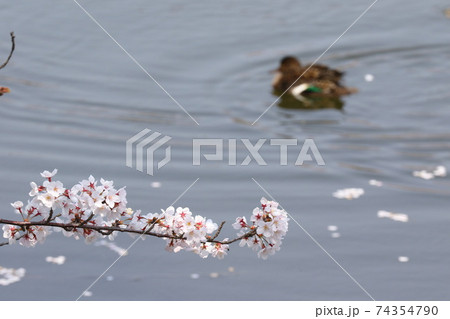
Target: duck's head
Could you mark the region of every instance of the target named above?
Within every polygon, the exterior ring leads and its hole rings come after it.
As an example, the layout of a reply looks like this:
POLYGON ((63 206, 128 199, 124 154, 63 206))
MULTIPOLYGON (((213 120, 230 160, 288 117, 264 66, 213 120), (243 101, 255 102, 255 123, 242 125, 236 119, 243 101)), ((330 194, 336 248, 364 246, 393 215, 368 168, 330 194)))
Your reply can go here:
POLYGON ((292 56, 287 56, 283 58, 282 58, 280 62, 280 67, 276 70, 282 73, 291 72, 298 72, 301 70, 301 66, 300 61, 296 58, 292 56))
POLYGON ((0 87, 0 96, 4 94, 5 93, 10 93, 10 89, 6 87, 0 87))

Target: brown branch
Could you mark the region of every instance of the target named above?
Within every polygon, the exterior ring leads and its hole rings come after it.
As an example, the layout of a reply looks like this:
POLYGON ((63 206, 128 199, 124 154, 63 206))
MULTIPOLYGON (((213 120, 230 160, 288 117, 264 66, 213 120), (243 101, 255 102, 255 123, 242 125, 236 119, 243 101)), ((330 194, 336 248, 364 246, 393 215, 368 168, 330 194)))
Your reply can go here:
POLYGON ((78 227, 82 226, 86 224, 94 217, 94 213, 91 213, 89 217, 78 225, 77 227, 78 227))
POLYGON ((99 233, 105 236, 110 236, 108 235, 112 234, 113 230, 97 230, 99 233))
POLYGON ((52 221, 53 214, 53 210, 51 207, 48 219, 47 218, 46 223, 48 223, 52 221))
MULTIPOLYGON (((249 231, 241 236, 234 239, 225 241, 207 240, 209 242, 224 244, 230 244, 245 238, 249 238, 254 236, 258 233, 256 233, 256 229, 253 229, 249 231)), ((1 219, 0 222, 1 224, 1 219)))
MULTIPOLYGON (((23 227, 36 226, 45 226, 54 227, 73 230, 74 228, 89 229, 96 231, 101 231, 105 232, 114 231, 130 233, 142 234, 142 231, 129 229, 123 229, 119 227, 106 226, 88 225, 68 224, 52 222, 47 223, 46 221, 27 222, 23 221, 15 221, 0 219, 0 224, 14 225, 23 227)), ((178 239, 180 238, 174 236, 156 233, 148 231, 144 234, 152 236, 178 239)))
POLYGON ((151 231, 156 225, 158 223, 160 223, 158 222, 162 220, 159 218, 158 218, 154 220, 147 231, 151 231))
POLYGON ((216 239, 214 238, 217 238, 221 231, 225 223, 225 221, 223 221, 218 228, 216 232, 210 239, 212 241, 216 239))
POLYGON ((1 65, 0 64, 0 69, 4 68, 9 62, 15 49, 15 39, 14 32, 12 32, 10 33, 12 45, 10 53, 8 57, 5 62, 1 65))
MULTIPOLYGON (((2 242, 4 243, 0 243, 0 247, 3 246, 7 245, 10 243, 8 242, 2 242)), ((16 237, 16 241, 24 237, 26 235, 24 234, 19 237, 17 239, 16 237)))
MULTIPOLYGON (((140 230, 126 229, 115 226, 102 226, 86 224, 88 220, 92 218, 92 214, 87 220, 79 224, 50 222, 47 220, 33 222, 25 221, 15 221, 3 219, 0 219, 0 224, 12 225, 21 227, 24 231, 27 227, 34 226, 40 226, 61 228, 67 231, 72 231, 77 228, 94 230, 101 234, 106 236, 111 234, 115 231, 125 233, 132 233, 140 235, 144 235, 177 240, 185 240, 184 235, 172 235, 156 233, 151 231, 159 219, 158 219, 151 225, 150 229, 144 231, 140 230)), ((225 222, 222 222, 213 237, 207 238, 206 242, 225 244, 230 244, 242 239, 252 237, 256 235, 256 229, 253 229, 241 236, 231 240, 221 241, 215 239, 219 234, 225 222)), ((0 247, 9 244, 7 241, 3 243, 0 243, 0 247)))

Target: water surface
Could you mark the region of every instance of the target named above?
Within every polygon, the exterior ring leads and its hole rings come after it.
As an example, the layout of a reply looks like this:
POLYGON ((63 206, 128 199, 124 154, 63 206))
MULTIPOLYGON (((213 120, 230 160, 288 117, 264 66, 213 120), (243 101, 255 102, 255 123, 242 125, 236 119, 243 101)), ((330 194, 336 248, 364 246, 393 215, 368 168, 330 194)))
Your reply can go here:
MULTIPOLYGON (((250 125, 276 100, 270 89, 271 73, 283 55, 296 55, 306 62, 312 62, 365 10, 372 1, 230 1, 198 1, 189 4, 182 1, 80 1, 98 21, 201 125, 197 125, 72 1, 0 1, 0 52, 5 58, 9 49, 9 31, 15 31, 17 49, 10 64, 0 72, 0 82, 13 91, 0 99, 0 207, 1 218, 13 218, 10 202, 26 199, 30 180, 38 181, 41 170, 59 168, 59 178, 68 186, 90 175, 114 180, 117 186, 127 185, 129 203, 132 208, 153 211, 169 206, 197 177, 201 179, 176 203, 215 220, 227 220, 226 236, 233 236, 230 225, 237 216, 250 213, 264 193, 251 179, 256 179, 376 300, 449 300, 450 247, 449 180, 444 178, 425 181, 412 176, 412 171, 450 165, 449 97, 450 61, 450 21, 441 13, 449 2, 442 0, 421 2, 380 0, 320 61, 346 70, 346 84, 360 88, 358 94, 345 98, 343 109, 305 110, 286 109, 275 105, 254 125, 250 125), (314 139, 327 165, 321 168, 314 165, 280 167, 276 148, 266 151, 267 166, 228 167, 225 162, 192 167, 191 138, 281 138, 314 139), (172 137, 173 161, 152 177, 125 166, 125 141, 145 127, 172 137), (331 197, 334 190, 349 187, 364 187, 366 195, 350 202, 331 197), (406 224, 376 217, 378 209, 408 214, 410 221, 406 224), (326 226, 338 225, 341 238, 332 238, 326 226), (368 185, 370 178, 385 182, 381 188, 368 185), (398 263, 398 256, 409 256, 409 263, 398 263), (365 74, 374 74, 374 82, 365 82, 365 74), (161 182, 162 188, 151 188, 154 181, 161 182)), ((139 243, 107 273, 115 280, 102 279, 93 287, 91 300, 365 300, 369 298, 313 241, 293 221, 281 252, 264 262, 249 250, 234 246, 225 260, 202 259, 190 253, 170 254, 163 250, 164 242, 151 238, 139 243), (199 273, 199 280, 190 279, 191 273, 199 273), (212 271, 221 275, 210 279, 212 271)), ((0 266, 28 269, 24 280, 0 290, 1 300, 75 300, 118 256, 110 250, 53 234, 46 243, 30 250, 22 247, 1 247, 0 266), (62 266, 45 263, 45 256, 65 255, 68 261, 62 266)), ((122 234, 116 242, 126 248, 134 239, 122 234)))

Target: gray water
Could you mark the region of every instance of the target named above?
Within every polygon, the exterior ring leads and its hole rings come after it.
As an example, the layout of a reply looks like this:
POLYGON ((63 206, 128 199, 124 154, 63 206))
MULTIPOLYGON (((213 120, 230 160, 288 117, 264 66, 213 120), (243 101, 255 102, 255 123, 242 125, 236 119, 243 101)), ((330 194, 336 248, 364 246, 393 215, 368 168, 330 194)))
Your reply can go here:
MULTIPOLYGON (((59 168, 58 178, 68 186, 91 175, 114 180, 117 186, 127 186, 129 206, 151 212, 167 207, 197 178, 201 178, 177 203, 197 213, 227 223, 223 236, 234 236, 230 225, 238 215, 249 215, 265 193, 251 180, 255 178, 376 300, 444 300, 450 298, 450 247, 449 178, 423 180, 412 176, 412 171, 450 165, 450 92, 450 22, 442 12, 450 3, 443 0, 414 1, 380 1, 323 56, 322 63, 346 69, 346 84, 360 88, 358 94, 344 98, 344 109, 305 110, 287 109, 274 105, 255 125, 251 125, 276 98, 271 92, 271 73, 282 56, 290 54, 312 63, 373 1, 193 1, 84 1, 80 2, 121 45, 199 122, 198 126, 72 1, 0 1, 0 56, 5 59, 10 47, 9 31, 16 32, 16 51, 10 64, 0 72, 0 83, 13 91, 0 98, 0 218, 15 218, 9 202, 27 199, 30 180, 40 181, 39 171, 59 168), (265 153, 268 166, 229 167, 225 162, 213 162, 193 168, 191 154, 192 138, 281 138, 314 139, 327 165, 321 167, 311 164, 298 167, 277 165, 278 153, 274 148, 265 153), (173 160, 152 177, 125 166, 125 141, 145 127, 172 137, 173 160), (363 187, 367 194, 353 201, 334 199, 331 194, 339 188, 363 187), (376 217, 379 209, 409 214, 410 222, 402 223, 376 217), (332 238, 326 226, 338 225, 341 238, 332 238), (382 188, 368 185, 370 178, 385 182, 382 188), (409 256, 409 263, 398 263, 398 256, 409 256), (363 81, 365 74, 374 74, 374 82, 363 81), (161 182, 161 188, 151 188, 154 181, 161 182)), ((106 273, 115 280, 100 279, 87 300, 369 300, 368 296, 293 221, 280 252, 263 262, 252 251, 234 245, 225 260, 202 259, 191 253, 168 254, 161 240, 150 238, 137 244, 106 273), (196 281, 190 277, 193 272, 201 276, 196 281), (209 277, 212 272, 220 273, 218 278, 209 277)), ((0 267, 27 268, 24 280, 0 289, 0 300, 75 300, 119 255, 104 247, 92 246, 53 233, 44 245, 29 249, 18 246, 1 246, 0 267), (68 261, 61 266, 46 263, 45 256, 65 255, 68 261)), ((116 244, 127 248, 135 239, 120 234, 116 244)))

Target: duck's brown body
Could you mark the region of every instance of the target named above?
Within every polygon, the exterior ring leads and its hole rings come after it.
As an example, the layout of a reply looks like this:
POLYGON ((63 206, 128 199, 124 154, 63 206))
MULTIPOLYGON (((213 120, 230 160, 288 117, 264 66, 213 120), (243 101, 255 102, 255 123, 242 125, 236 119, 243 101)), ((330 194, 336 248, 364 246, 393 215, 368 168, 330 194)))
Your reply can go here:
POLYGON ((341 84, 341 80, 344 73, 340 71, 332 69, 324 65, 319 64, 302 66, 296 58, 288 56, 282 59, 279 67, 276 71, 276 73, 272 83, 273 87, 276 91, 284 92, 302 84, 307 84, 320 89, 320 92, 305 92, 305 94, 309 94, 327 96, 339 96, 351 94, 357 91, 355 88, 347 88, 341 84))

